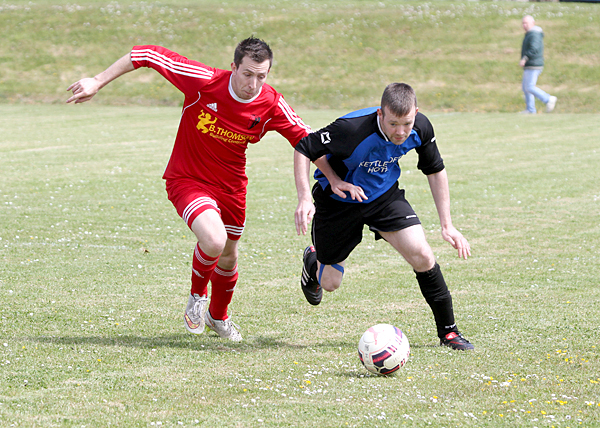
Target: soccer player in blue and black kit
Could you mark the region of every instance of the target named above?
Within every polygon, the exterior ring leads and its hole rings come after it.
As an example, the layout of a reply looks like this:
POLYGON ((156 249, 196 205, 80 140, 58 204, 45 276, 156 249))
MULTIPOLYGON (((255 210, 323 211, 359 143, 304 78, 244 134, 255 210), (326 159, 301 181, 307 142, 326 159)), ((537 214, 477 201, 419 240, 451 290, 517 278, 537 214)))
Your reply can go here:
POLYGON ((422 293, 433 312, 440 344, 459 350, 473 350, 474 346, 459 333, 455 322, 451 296, 431 248, 427 242, 421 223, 398 185, 400 174, 399 159, 414 148, 418 155, 418 168, 427 176, 441 224, 443 238, 458 250, 459 257, 466 259, 471 254, 469 243, 453 225, 451 219, 448 180, 443 161, 437 147, 433 128, 426 116, 418 112, 416 96, 413 89, 405 83, 392 83, 385 88, 379 108, 368 108, 351 113, 338 119, 326 127, 303 138, 295 148, 294 166, 299 202, 295 215, 297 232, 305 234, 312 219, 312 244, 304 251, 301 287, 309 303, 316 306, 321 302, 323 289, 333 292, 341 285, 345 260, 362 239, 363 228, 366 223, 377 239, 383 238, 395 248, 413 268, 422 293), (309 182, 310 160, 319 168, 315 172, 316 181, 311 194, 309 182))

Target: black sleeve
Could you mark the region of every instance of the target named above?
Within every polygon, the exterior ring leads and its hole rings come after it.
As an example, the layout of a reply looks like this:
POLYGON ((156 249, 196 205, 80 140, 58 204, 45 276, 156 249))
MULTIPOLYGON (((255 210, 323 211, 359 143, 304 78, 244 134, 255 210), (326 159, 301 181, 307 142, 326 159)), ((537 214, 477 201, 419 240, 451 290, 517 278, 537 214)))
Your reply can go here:
POLYGON ((326 147, 321 141, 321 133, 323 130, 315 131, 301 139, 297 145, 295 146, 295 150, 299 152, 314 162, 317 159, 324 155, 329 153, 326 147))
POLYGON ((329 125, 319 130, 312 133, 300 140, 295 149, 313 161, 324 155, 331 155, 336 158, 345 159, 349 157, 360 143, 369 135, 373 132, 373 121, 376 120, 376 114, 369 114, 371 115, 349 118, 340 118, 329 125))
POLYGON ((431 123, 427 117, 419 112, 415 120, 414 129, 420 137, 422 145, 415 150, 418 154, 418 162, 417 167, 426 175, 430 175, 442 171, 445 167, 436 143, 436 139, 433 127, 431 123))

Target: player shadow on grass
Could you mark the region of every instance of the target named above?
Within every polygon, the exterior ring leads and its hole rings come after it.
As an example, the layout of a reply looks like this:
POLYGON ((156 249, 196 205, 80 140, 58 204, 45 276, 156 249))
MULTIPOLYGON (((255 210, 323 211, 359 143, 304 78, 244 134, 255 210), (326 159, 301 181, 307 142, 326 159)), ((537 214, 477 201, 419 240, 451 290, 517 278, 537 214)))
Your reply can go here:
POLYGON ((323 341, 319 343, 304 344, 281 340, 280 336, 251 336, 240 342, 232 342, 226 339, 222 339, 211 333, 206 333, 202 335, 192 335, 185 333, 150 337, 129 335, 113 336, 66 336, 62 337, 48 336, 30 337, 26 339, 33 342, 52 344, 58 344, 66 346, 77 346, 96 345, 109 347, 114 346, 134 347, 143 349, 170 348, 211 351, 229 351, 234 350, 238 352, 249 353, 263 349, 285 348, 302 350, 308 348, 333 348, 355 346, 349 341, 323 341))

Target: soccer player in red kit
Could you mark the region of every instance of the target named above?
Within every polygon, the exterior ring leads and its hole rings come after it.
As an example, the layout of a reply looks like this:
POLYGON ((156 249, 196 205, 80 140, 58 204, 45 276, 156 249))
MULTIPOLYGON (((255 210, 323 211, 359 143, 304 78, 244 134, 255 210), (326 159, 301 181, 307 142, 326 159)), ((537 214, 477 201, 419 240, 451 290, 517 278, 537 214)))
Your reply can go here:
POLYGON ((247 144, 257 143, 269 130, 277 131, 294 146, 311 131, 283 99, 282 95, 265 83, 272 64, 273 55, 269 46, 262 40, 251 37, 237 44, 230 70, 221 70, 186 58, 160 46, 135 46, 131 51, 95 77, 82 79, 68 86, 73 95, 66 101, 78 103, 88 101, 103 87, 117 77, 141 67, 153 68, 180 90, 185 97, 181 119, 172 154, 164 174, 168 197, 198 240, 193 256, 191 290, 184 316, 184 325, 190 333, 201 334, 206 326, 222 337, 235 341, 243 340, 238 326, 232 322, 227 311, 237 280, 238 243, 245 225, 246 191, 248 180, 245 172, 247 144), (211 281, 211 298, 208 302, 208 285, 211 281))

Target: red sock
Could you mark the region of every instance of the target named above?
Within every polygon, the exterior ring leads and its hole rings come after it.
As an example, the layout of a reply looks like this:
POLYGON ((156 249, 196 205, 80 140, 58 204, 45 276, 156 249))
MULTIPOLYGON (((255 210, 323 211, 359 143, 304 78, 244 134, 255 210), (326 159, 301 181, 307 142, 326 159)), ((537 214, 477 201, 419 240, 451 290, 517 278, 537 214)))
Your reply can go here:
POLYGON ((200 248, 199 244, 197 244, 194 253, 192 267, 191 290, 191 294, 197 294, 200 296, 207 296, 207 285, 216 266, 219 258, 219 256, 215 257, 211 257, 205 254, 200 248))
POLYGON ((218 320, 224 320, 228 318, 227 312, 228 306, 232 299, 234 290, 238 279, 237 265, 231 270, 225 270, 217 266, 212 274, 211 279, 212 288, 209 309, 212 318, 218 320))

